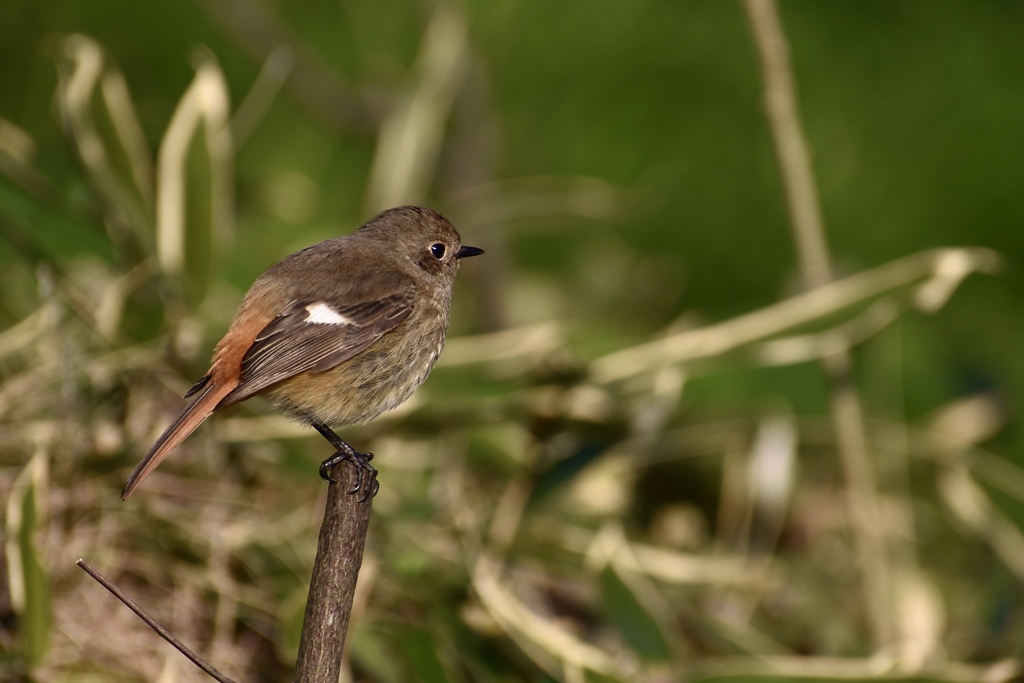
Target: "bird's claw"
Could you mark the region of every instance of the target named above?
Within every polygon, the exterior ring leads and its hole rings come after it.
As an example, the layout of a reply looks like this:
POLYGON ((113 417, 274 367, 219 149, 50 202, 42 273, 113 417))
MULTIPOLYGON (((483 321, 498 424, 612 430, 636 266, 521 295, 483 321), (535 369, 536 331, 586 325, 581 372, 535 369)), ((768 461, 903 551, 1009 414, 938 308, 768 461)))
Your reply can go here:
POLYGON ((340 449, 320 464, 319 471, 321 478, 330 483, 337 483, 337 480, 331 477, 331 471, 335 465, 343 461, 351 462, 357 469, 357 480, 355 486, 348 491, 348 495, 353 495, 363 490, 363 495, 358 499, 360 503, 377 494, 380 486, 377 480, 377 470, 368 463, 373 457, 373 453, 361 453, 350 448, 348 450, 340 449), (364 478, 369 472, 369 483, 365 485, 364 478))

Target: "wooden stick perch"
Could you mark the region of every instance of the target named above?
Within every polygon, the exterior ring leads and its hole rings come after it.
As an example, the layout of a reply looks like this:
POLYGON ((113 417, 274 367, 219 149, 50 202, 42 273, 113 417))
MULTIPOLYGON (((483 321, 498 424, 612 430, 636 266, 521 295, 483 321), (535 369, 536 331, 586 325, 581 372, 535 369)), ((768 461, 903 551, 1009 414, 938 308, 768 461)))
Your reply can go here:
POLYGON ((331 470, 331 477, 337 480, 329 485, 325 515, 321 528, 296 665, 295 683, 338 683, 346 635, 371 512, 373 495, 363 496, 364 491, 372 493, 376 490, 375 476, 360 476, 359 470, 342 461, 331 470), (358 483, 362 490, 351 493, 358 483))

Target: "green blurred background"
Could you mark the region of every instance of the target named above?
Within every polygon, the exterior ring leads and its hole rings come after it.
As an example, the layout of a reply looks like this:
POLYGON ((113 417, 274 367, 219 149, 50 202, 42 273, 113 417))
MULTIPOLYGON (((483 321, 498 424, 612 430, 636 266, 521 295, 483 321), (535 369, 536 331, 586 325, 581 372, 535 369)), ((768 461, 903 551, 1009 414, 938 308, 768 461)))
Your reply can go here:
MULTIPOLYGON (((846 487, 829 424, 829 384, 818 362, 768 363, 748 351, 717 354, 628 385, 591 381, 591 360, 612 352, 766 307, 802 291, 772 141, 764 120, 758 62, 742 7, 735 2, 479 2, 195 0, 176 4, 7 0, 0 27, 0 340, 0 461, 7 547, 1 670, 18 680, 192 680, 193 672, 135 622, 67 562, 72 547, 120 578, 216 663, 244 680, 286 680, 317 526, 315 466, 324 444, 267 418, 261 406, 233 413, 128 504, 116 501, 123 477, 181 403, 174 397, 199 375, 247 285, 275 259, 313 242, 348 231, 387 205, 425 202, 449 216, 467 242, 489 251, 460 274, 446 359, 407 411, 350 434, 378 454, 383 477, 368 554, 372 573, 352 638, 354 680, 667 680, 778 675, 869 678, 875 673, 926 680, 1011 679, 1021 654, 1024 448, 1019 406, 1024 390, 1021 254, 1024 250, 1024 4, 1017 2, 781 2, 837 278, 934 247, 983 246, 1003 255, 999 273, 970 276, 937 314, 921 313, 898 291, 899 317, 852 350, 885 519, 884 546, 891 579, 893 640, 873 641, 859 594, 858 562, 841 502, 846 487), (188 222, 179 271, 160 263, 152 181, 131 209, 117 208, 124 168, 97 174, 72 130, 84 110, 58 104, 58 73, 70 79, 87 54, 71 33, 90 37, 105 70, 123 73, 150 167, 198 67, 222 74, 229 100, 231 148, 211 164, 210 140, 192 139, 183 165, 189 216, 224 201, 227 221, 188 222), (731 558, 744 567, 773 565, 751 582, 676 581, 601 555, 608 530, 699 563, 731 558), (549 622, 628 666, 576 660, 521 623, 503 621, 481 587, 478 559, 500 555, 508 588, 549 622), (786 481, 780 521, 758 509, 755 470, 758 436, 773 418, 792 426, 801 468, 786 481), (514 533, 503 537, 494 501, 520 500, 514 533), (555 336, 538 342, 478 335, 551 326, 555 336), (90 624, 123 641, 125 651, 83 640, 90 624), (408 175, 388 145, 425 163, 408 175), (938 426, 957 446, 929 441, 938 426), (827 658, 849 658, 835 669, 814 668, 827 658), (102 611, 70 614, 85 601, 102 611), (920 639, 924 656, 905 654, 920 639)), ((867 308, 866 300, 795 330, 814 335, 867 308)), ((104 105, 92 90, 88 104, 105 142, 120 138, 102 125, 104 105)))

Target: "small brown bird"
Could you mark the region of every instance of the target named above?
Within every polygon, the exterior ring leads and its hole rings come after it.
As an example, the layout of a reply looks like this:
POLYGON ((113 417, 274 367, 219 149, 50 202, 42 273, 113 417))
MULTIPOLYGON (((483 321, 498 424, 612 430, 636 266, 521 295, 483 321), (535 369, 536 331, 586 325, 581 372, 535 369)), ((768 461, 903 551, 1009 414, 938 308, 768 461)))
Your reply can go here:
POLYGON ((404 402, 426 378, 442 350, 449 320, 451 289, 461 259, 484 253, 481 249, 462 245, 459 234, 445 218, 429 208, 406 206, 384 211, 353 233, 308 247, 275 263, 256 280, 244 298, 235 319, 214 352, 211 368, 185 395, 197 397, 164 432, 129 477, 121 496, 125 500, 168 454, 216 410, 261 394, 277 409, 316 428, 338 451, 321 465, 321 477, 328 478, 329 469, 340 460, 350 460, 363 470, 373 471, 367 461, 373 456, 357 452, 329 428, 364 422, 404 402))

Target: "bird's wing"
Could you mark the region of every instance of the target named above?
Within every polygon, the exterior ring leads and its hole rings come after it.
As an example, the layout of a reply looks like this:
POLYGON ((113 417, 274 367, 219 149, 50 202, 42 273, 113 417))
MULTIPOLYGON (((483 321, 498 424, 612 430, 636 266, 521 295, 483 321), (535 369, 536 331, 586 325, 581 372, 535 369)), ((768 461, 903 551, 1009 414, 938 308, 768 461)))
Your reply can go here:
POLYGON ((314 300, 300 300, 291 302, 258 334, 242 360, 239 385, 220 403, 224 406, 241 401, 278 382, 303 372, 324 372, 353 357, 404 321, 412 313, 413 303, 412 291, 405 291, 374 300, 348 305, 340 305, 314 300))

